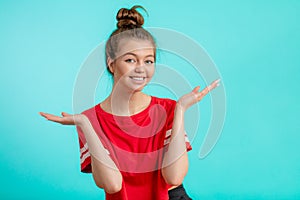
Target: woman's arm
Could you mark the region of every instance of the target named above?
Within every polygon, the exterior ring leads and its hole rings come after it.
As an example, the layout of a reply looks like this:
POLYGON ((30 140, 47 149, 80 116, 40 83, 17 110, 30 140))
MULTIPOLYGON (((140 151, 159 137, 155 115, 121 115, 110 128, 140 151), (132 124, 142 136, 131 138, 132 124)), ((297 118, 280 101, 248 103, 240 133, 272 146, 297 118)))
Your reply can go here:
POLYGON ((177 186, 181 184, 187 172, 188 168, 188 159, 186 149, 185 139, 184 124, 184 112, 181 106, 177 102, 174 114, 174 118, 171 136, 169 145, 164 155, 162 174, 165 180, 169 185, 173 185, 177 186))
POLYGON ((62 117, 46 113, 40 112, 40 115, 51 121, 52 121, 66 125, 76 125, 80 127, 85 136, 91 157, 92 172, 94 180, 97 186, 104 189, 108 193, 115 193, 121 190, 122 186, 122 175, 113 161, 107 153, 107 152, 96 133, 90 122, 86 116, 81 114, 77 115, 70 115, 66 113, 62 112, 62 117))
POLYGON ((198 102, 210 91, 219 85, 220 78, 218 79, 201 91, 199 92, 200 86, 196 87, 192 92, 185 95, 180 98, 177 103, 175 108, 174 115, 174 119, 173 123, 172 132, 169 145, 164 155, 162 174, 166 182, 171 185, 180 185, 182 182, 187 172, 188 168, 188 158, 186 150, 185 135, 184 120, 184 116, 185 112, 189 107, 198 102))
POLYGON ((122 176, 119 170, 112 159, 111 159, 96 133, 87 117, 81 114, 82 119, 80 121, 79 125, 83 132, 85 136, 87 144, 89 148, 89 151, 91 155, 91 159, 92 171, 93 177, 97 186, 104 189, 108 193, 115 193, 121 190, 122 186, 122 176))

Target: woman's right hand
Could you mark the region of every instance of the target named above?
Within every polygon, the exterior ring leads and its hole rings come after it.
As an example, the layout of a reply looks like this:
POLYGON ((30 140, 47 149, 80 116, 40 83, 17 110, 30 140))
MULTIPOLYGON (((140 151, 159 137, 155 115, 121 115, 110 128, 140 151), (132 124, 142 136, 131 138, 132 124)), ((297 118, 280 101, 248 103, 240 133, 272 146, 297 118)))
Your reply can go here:
POLYGON ((219 86, 220 79, 218 79, 214 81, 209 85, 201 91, 199 91, 200 87, 200 86, 195 87, 192 92, 188 93, 189 94, 184 95, 177 101, 177 105, 178 105, 185 111, 191 106, 196 103, 198 102, 212 90, 219 86))
POLYGON ((47 113, 41 112, 39 112, 39 114, 48 120, 59 123, 65 125, 78 125, 80 122, 82 118, 82 115, 80 114, 72 115, 65 112, 61 112, 62 116, 58 116, 47 113))

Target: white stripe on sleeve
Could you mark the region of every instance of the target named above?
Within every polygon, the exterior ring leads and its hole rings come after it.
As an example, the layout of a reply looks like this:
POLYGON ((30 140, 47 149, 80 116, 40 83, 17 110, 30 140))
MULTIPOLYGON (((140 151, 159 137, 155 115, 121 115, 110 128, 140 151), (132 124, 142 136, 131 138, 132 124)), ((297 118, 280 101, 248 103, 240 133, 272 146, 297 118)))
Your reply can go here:
POLYGON ((81 160, 81 164, 85 162, 84 161, 86 160, 86 158, 90 157, 90 153, 88 151, 81 157, 80 162, 81 160))
MULTIPOLYGON (((164 145, 166 145, 170 143, 171 136, 170 138, 171 134, 171 129, 166 132, 166 136, 164 141, 164 145)), ((187 136, 186 131, 185 133, 185 142, 189 143, 190 142, 187 136)))

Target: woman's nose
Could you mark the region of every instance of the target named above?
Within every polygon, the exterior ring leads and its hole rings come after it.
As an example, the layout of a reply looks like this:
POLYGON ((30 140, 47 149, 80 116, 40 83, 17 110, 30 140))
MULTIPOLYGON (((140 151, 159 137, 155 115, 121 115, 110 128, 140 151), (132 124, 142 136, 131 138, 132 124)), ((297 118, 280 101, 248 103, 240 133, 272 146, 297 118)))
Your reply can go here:
POLYGON ((140 73, 144 72, 144 63, 138 62, 135 68, 135 72, 140 73))

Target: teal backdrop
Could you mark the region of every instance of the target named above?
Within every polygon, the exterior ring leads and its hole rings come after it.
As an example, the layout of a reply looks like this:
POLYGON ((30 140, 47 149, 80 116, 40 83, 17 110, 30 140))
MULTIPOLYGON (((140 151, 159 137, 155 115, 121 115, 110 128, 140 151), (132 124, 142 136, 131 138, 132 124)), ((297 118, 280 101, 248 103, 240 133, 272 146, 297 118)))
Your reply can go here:
MULTIPOLYGON (((1 123, 0 150, 0 199, 104 199, 104 192, 95 186, 91 175, 81 173, 79 166, 79 148, 75 128, 71 126, 64 126, 47 121, 38 115, 39 111, 58 114, 62 111, 72 113, 72 95, 75 79, 82 63, 93 49, 108 37, 115 27, 115 16, 119 8, 139 4, 145 7, 150 15, 146 19, 145 27, 158 27, 172 29, 185 34, 200 44, 213 59, 222 77, 222 83, 226 91, 226 116, 221 136, 212 152, 202 160, 198 155, 204 133, 200 127, 198 135, 192 143, 193 149, 189 154, 190 167, 184 183, 192 199, 300 199, 300 125, 299 121, 300 107, 300 22, 300 1, 295 0, 211 1, 196 0, 192 1, 125 0, 121 1, 77 1, 59 0, 32 1, 28 0, 16 1, 0 0, 0 63, 1 69, 0 78, 1 96, 0 111, 1 123)), ((205 111, 206 102, 200 102, 199 107, 205 111)))

